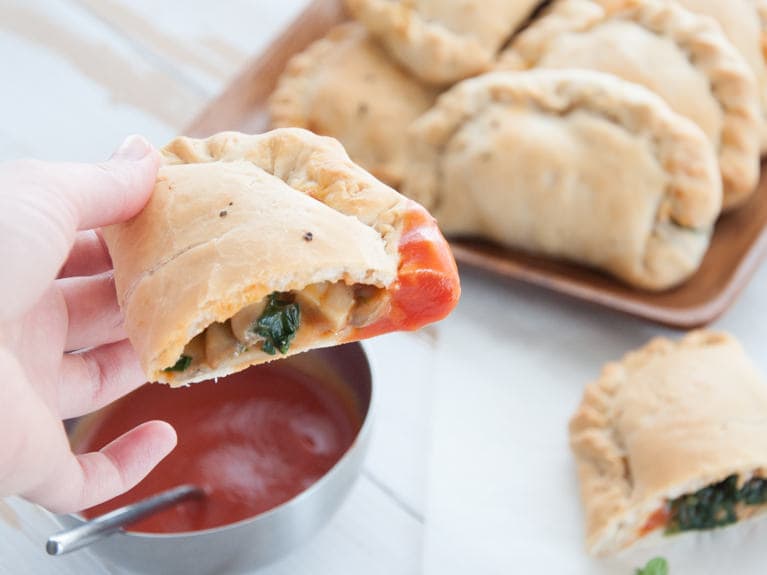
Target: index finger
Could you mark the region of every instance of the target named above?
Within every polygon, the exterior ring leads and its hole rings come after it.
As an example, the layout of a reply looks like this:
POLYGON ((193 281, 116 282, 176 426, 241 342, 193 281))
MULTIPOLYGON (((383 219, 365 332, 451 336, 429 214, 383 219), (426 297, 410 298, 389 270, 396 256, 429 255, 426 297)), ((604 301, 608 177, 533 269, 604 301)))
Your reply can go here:
POLYGON ((21 494, 26 498, 56 513, 69 513, 88 508, 113 498, 127 491, 138 483, 166 456, 173 450, 177 441, 176 433, 172 426, 166 422, 154 420, 139 425, 114 440, 99 451, 77 455, 67 452, 55 463, 46 479, 34 489, 21 494))
POLYGON ((63 266, 59 271, 58 278, 95 275, 112 269, 112 262, 100 230, 86 230, 78 232, 73 246, 63 266))
POLYGON ((137 214, 147 202, 152 191, 159 166, 159 154, 142 136, 134 135, 128 137, 108 161, 96 164, 80 163, 61 163, 45 164, 39 175, 40 186, 44 193, 63 199, 70 208, 70 214, 59 214, 63 218, 68 216, 72 220, 63 223, 74 230, 86 230, 124 221, 137 214))
POLYGON ((4 239, 0 244, 0 257, 7 277, 15 278, 13 282, 0 282, 0 300, 7 303, 0 311, 0 321, 15 318, 27 311, 41 296, 64 264, 74 243, 77 230, 83 230, 127 220, 141 210, 151 195, 159 165, 159 154, 142 137, 134 136, 127 139, 109 161, 102 164, 49 163, 29 160, 0 165, 0 234, 4 239))

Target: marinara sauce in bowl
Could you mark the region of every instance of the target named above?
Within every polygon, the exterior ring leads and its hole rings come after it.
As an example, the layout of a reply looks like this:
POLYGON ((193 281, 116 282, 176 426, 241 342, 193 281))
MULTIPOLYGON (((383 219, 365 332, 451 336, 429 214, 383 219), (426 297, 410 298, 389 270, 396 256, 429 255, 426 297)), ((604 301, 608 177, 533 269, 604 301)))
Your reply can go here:
POLYGON ((261 366, 255 366, 228 377, 176 389, 159 384, 147 384, 104 409, 79 420, 70 427, 70 439, 76 452, 97 450, 136 425, 155 418, 168 421, 177 429, 178 445, 140 484, 121 496, 76 515, 61 516, 64 526, 68 527, 175 486, 191 482, 205 489, 205 499, 187 501, 129 526, 127 530, 92 546, 95 552, 119 564, 147 573, 237 573, 268 563, 301 543, 326 522, 342 501, 359 472, 367 441, 373 378, 361 344, 350 344, 340 347, 310 352, 261 366))

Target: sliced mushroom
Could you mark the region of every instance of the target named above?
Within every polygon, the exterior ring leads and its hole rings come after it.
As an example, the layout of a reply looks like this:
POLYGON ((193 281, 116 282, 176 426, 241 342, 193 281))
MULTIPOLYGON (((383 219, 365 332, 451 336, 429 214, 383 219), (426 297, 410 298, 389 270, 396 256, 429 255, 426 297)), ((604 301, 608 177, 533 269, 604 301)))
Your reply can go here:
POLYGON ((199 370, 201 365, 202 364, 206 363, 205 342, 205 332, 203 331, 195 336, 194 338, 187 343, 182 354, 192 358, 188 366, 184 371, 185 374, 190 374, 199 370))
POLYGON ((354 294, 352 289, 343 282, 330 283, 326 282, 308 286, 296 294, 296 299, 304 312, 310 317, 315 317, 320 321, 324 322, 330 330, 337 331, 346 326, 349 314, 354 305, 354 294))
POLYGON ((355 327, 363 327, 371 324, 388 312, 390 305, 390 299, 386 291, 372 286, 360 285, 355 290, 356 304, 349 319, 349 324, 355 327))
POLYGON ((267 303, 266 299, 261 301, 247 306, 236 313, 230 320, 231 327, 234 337, 246 346, 252 345, 263 339, 256 334, 253 328, 263 313, 267 303))
POLYGON ((316 309, 321 309, 323 301, 330 285, 329 281, 308 285, 295 295, 302 307, 310 307, 316 309))
POLYGON ((333 330, 336 331, 346 326, 349 315, 355 303, 353 289, 342 282, 338 282, 329 285, 328 289, 323 300, 323 304, 320 310, 333 330))
POLYGON ((231 328, 229 322, 223 323, 216 322, 207 327, 205 334, 205 351, 208 365, 212 368, 216 368, 224 362, 237 355, 239 350, 243 344, 235 338, 231 328))

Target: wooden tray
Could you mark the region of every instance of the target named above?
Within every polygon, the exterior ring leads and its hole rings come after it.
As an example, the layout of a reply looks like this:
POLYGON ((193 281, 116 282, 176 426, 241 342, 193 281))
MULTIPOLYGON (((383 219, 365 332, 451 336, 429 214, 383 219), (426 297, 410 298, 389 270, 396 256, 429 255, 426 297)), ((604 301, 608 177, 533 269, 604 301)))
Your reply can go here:
MULTIPOLYGON (((698 272, 680 288, 658 294, 646 293, 629 288, 605 275, 577 266, 534 257, 479 241, 451 241, 458 264, 475 267, 500 277, 527 282, 597 304, 677 328, 690 328, 706 324, 714 320, 732 304, 758 266, 767 249, 767 172, 763 169, 758 191, 747 205, 732 214, 724 216, 717 225, 711 246, 698 272)), ((227 129, 256 133, 269 129, 269 123, 266 102, 288 60, 346 18, 340 0, 315 0, 260 57, 254 60, 229 86, 221 95, 212 101, 188 129, 188 134, 201 137, 227 129)))

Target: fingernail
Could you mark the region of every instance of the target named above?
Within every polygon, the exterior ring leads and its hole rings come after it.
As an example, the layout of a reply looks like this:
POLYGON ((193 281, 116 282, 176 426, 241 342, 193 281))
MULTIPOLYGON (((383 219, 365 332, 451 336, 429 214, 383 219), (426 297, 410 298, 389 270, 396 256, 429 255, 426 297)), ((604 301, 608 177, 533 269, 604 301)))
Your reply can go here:
POLYGON ((123 142, 115 152, 112 157, 114 159, 137 161, 146 157, 151 152, 151 146, 146 139, 139 135, 129 135, 123 142))

